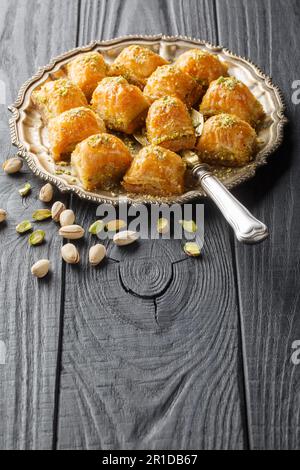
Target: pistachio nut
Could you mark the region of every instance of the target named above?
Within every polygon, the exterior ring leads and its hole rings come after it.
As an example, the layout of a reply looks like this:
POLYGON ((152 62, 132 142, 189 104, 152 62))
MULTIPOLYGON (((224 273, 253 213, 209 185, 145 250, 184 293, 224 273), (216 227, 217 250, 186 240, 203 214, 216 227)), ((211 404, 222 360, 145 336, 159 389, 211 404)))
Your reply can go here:
POLYGON ((180 220, 179 222, 182 226, 184 230, 185 231, 189 233, 193 233, 197 232, 197 227, 196 223, 192 220, 180 220))
POLYGON ((42 221, 51 218, 52 214, 51 210, 47 209, 41 209, 37 210, 33 213, 32 218, 37 221, 42 221))
POLYGON ((121 231, 114 235, 113 239, 114 243, 118 246, 124 246, 129 245, 133 243, 138 240, 139 236, 137 232, 131 231, 121 231))
POLYGON ((23 165, 23 163, 21 159, 17 157, 13 157, 5 161, 2 166, 3 170, 8 174, 12 174, 16 173, 20 171, 23 165))
POLYGON ((89 233, 96 235, 104 229, 105 225, 103 221, 101 220, 96 220, 89 228, 89 233))
POLYGON ((61 213, 65 210, 66 210, 65 204, 60 201, 56 201, 53 205, 51 209, 52 218, 55 222, 59 222, 60 216, 61 213))
POLYGON ((105 246, 101 244, 97 244, 97 245, 91 247, 89 251, 89 261, 92 266, 96 266, 100 264, 102 260, 106 257, 106 250, 105 246))
POLYGON ((107 223, 105 227, 107 231, 116 232, 126 227, 127 225, 125 221, 121 219, 116 219, 118 220, 113 220, 107 223))
POLYGON ((7 213, 4 209, 0 209, 0 223, 5 221, 7 217, 7 213))
POLYGON ((45 238, 45 232, 42 230, 35 230, 29 237, 29 244, 32 246, 34 246, 42 244, 45 238))
POLYGON ((27 182, 23 187, 19 189, 19 193, 21 197, 25 197, 26 196, 30 193, 31 189, 31 187, 30 183, 27 182))
POLYGON ((24 220, 16 226, 16 229, 17 233, 22 234, 27 232, 31 230, 32 229, 32 225, 30 221, 28 220, 24 220))
POLYGON ((50 267, 50 261, 46 259, 42 259, 40 260, 32 266, 31 271, 32 274, 38 278, 42 278, 46 276, 48 274, 50 267))
POLYGON ((48 203, 49 202, 53 199, 54 191, 53 186, 49 183, 48 183, 42 187, 40 191, 39 196, 40 201, 48 203))
POLYGON ((157 229, 158 233, 163 234, 165 234, 169 232, 169 223, 168 219, 164 218, 159 218, 157 222, 157 229))
POLYGON ((81 226, 77 225, 70 225, 62 227, 61 228, 59 231, 59 236, 60 234, 63 238, 70 239, 79 239, 83 237, 85 233, 85 231, 81 226))
POLYGON ((62 246, 61 251, 62 258, 63 258, 66 263, 71 264, 78 264, 80 260, 80 256, 78 251, 76 247, 73 244, 69 243, 67 244, 62 246))
POLYGON ((75 220, 75 215, 73 211, 73 210, 68 209, 61 212, 60 217, 60 224, 62 227, 74 224, 75 220))
POLYGON ((200 256, 201 252, 200 248, 196 242, 187 242, 184 246, 184 250, 187 255, 192 257, 196 257, 200 256))

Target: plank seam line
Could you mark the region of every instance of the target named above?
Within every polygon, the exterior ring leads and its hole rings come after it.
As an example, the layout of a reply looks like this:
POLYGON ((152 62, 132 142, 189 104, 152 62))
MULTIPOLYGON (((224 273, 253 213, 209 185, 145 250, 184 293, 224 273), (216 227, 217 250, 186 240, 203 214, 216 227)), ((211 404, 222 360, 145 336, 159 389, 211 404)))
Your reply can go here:
MULTIPOLYGON (((237 262, 234 236, 231 230, 229 233, 229 238, 232 256, 232 260, 234 281, 237 302, 238 322, 238 335, 239 345, 238 349, 242 379, 241 381, 242 385, 242 392, 243 410, 242 419, 244 419, 245 444, 247 449, 253 448, 250 442, 251 436, 250 422, 251 422, 249 409, 248 405, 250 401, 247 384, 248 373, 247 372, 246 350, 245 343, 243 321, 241 311, 241 302, 239 284, 237 269, 237 262)), ((219 25, 218 16, 218 5, 217 0, 213 0, 213 12, 215 24, 216 36, 217 45, 220 43, 219 25)))
POLYGON ((65 297, 66 275, 66 264, 62 261, 62 274, 61 278, 62 282, 60 303, 59 322, 59 327, 58 344, 57 355, 56 374, 54 394, 54 403, 53 426, 53 433, 52 450, 57 450, 58 430, 59 413, 60 393, 61 380, 62 360, 63 334, 64 332, 64 313, 65 297))
POLYGON ((219 26, 218 22, 217 5, 217 1, 215 0, 213 0, 212 5, 214 6, 212 7, 213 13, 213 17, 215 25, 216 37, 216 44, 219 45, 219 26))
MULTIPOLYGON (((63 347, 64 323, 65 304, 66 284, 66 264, 62 261, 62 272, 61 280, 62 284, 61 289, 60 308, 59 315, 59 323, 58 346, 57 353, 56 374, 54 392, 54 400, 53 423, 52 450, 57 450, 58 437, 59 417, 60 398, 61 386, 62 359, 63 347)), ((77 27, 75 43, 75 47, 79 46, 80 23, 81 19, 81 0, 78 0, 77 7, 77 27)), ((72 195, 68 198, 69 206, 70 208, 72 204, 72 195)))
POLYGON ((77 24, 76 41, 76 47, 80 46, 79 45, 80 30, 81 14, 82 0, 78 0, 78 9, 77 24))
POLYGON ((232 256, 233 272, 235 289, 236 293, 237 308, 238 314, 238 335, 240 343, 238 349, 239 354, 240 364, 242 379, 242 397, 244 412, 245 437, 246 450, 250 450, 253 448, 250 442, 251 436, 250 422, 251 422, 249 407, 250 399, 248 391, 247 380, 248 376, 247 369, 246 350, 244 334, 243 320, 241 312, 241 302, 239 284, 237 269, 237 263, 235 243, 233 232, 230 232, 229 237, 232 256))

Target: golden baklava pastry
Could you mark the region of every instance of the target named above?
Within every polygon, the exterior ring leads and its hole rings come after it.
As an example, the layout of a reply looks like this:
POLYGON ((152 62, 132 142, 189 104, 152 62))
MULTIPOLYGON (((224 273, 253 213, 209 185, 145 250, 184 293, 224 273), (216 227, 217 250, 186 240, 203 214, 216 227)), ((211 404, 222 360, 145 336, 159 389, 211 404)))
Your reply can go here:
POLYGON ((227 114, 220 114, 209 118, 205 123, 202 134, 197 144, 197 151, 202 161, 213 164, 218 164, 224 166, 241 166, 249 163, 256 151, 257 145, 257 136, 255 131, 248 123, 233 115, 227 114))
POLYGON ((125 133, 130 134, 143 125, 149 108, 149 103, 147 99, 139 88, 128 83, 126 79, 122 77, 107 77, 100 82, 93 94, 92 101, 92 105, 96 112, 101 116, 108 128, 125 133))
POLYGON ((181 194, 184 192, 184 183, 185 165, 180 156, 173 152, 162 147, 152 145, 142 148, 133 161, 123 180, 123 185, 127 192, 132 193, 138 193, 146 195, 163 196, 167 196, 181 194))
POLYGON ((180 99, 189 107, 199 100, 203 93, 203 88, 189 75, 172 65, 166 65, 157 68, 155 72, 150 76, 144 89, 144 95, 152 102, 164 96, 174 96, 180 99))
POLYGON ((81 107, 77 108, 74 108, 63 113, 49 121, 48 132, 51 152, 55 161, 59 161, 68 160, 71 152, 72 152, 77 144, 91 135, 106 132, 105 124, 101 118, 93 111, 90 108, 81 107))
POLYGON ((72 154, 71 161, 75 172, 78 176, 84 188, 91 191, 97 189, 109 190, 118 184, 131 164, 132 158, 128 149, 120 139, 113 135, 102 133, 90 137, 78 144, 72 154))
POLYGON ((63 78, 58 80, 48 82, 39 89, 32 92, 32 98, 34 105, 38 108, 42 115, 44 121, 47 122, 51 119, 70 109, 89 105, 84 94, 80 88, 67 79, 63 78))
POLYGON ((154 102, 151 106, 148 113, 146 121, 147 137, 149 142, 153 145, 159 145, 175 152, 185 149, 190 149, 194 148, 196 141, 195 133, 191 117, 185 104, 178 98, 171 96, 166 96, 154 102))
POLYGON ((219 79, 211 83, 206 93, 200 106, 200 112, 206 116, 210 116, 222 113, 228 113, 236 115, 243 120, 248 122, 255 128, 263 119, 265 115, 262 105, 260 103, 245 84, 233 77, 220 77, 219 79))
POLYGON ((227 68, 225 64, 221 62, 217 56, 210 53, 206 51, 198 49, 191 49, 180 55, 178 59, 175 61, 175 65, 181 69, 184 72, 188 74, 192 77, 198 82, 206 88, 208 87, 211 82, 217 79, 222 76, 227 76, 227 68))
POLYGON ((94 91, 99 83, 107 74, 107 65, 103 57, 100 53, 94 51, 82 54, 70 62, 67 66, 67 71, 69 79, 81 89, 85 95, 88 100, 90 100, 94 91))
POLYGON ((114 76, 122 76, 128 80, 128 82, 133 84, 143 89, 149 76, 160 66, 165 65, 168 63, 165 59, 148 48, 137 45, 132 45, 123 49, 110 68, 109 75, 114 76))

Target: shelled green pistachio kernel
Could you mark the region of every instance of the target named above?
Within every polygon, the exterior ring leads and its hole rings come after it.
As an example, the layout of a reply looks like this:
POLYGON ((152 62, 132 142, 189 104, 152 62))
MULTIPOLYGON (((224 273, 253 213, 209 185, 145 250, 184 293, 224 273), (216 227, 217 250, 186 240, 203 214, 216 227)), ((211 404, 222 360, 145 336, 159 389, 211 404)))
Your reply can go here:
POLYGON ((42 221, 48 219, 52 217, 52 213, 51 210, 45 209, 38 209, 40 210, 36 210, 32 215, 32 218, 36 221, 42 221))
POLYGON ((184 246, 184 250, 187 255, 192 257, 196 257, 200 256, 201 252, 200 248, 196 242, 186 242, 184 246))
POLYGON ((2 166, 3 170, 8 174, 13 174, 18 172, 21 170, 23 163, 21 159, 17 157, 13 157, 5 161, 2 166))
POLYGON ((104 229, 105 225, 103 221, 101 220, 97 220, 90 226, 88 231, 93 235, 97 235, 99 233, 104 229))
POLYGON ((179 222, 182 226, 185 231, 189 233, 193 233, 197 232, 197 228, 198 230, 196 223, 192 220, 180 220, 179 222))
POLYGON ((29 237, 29 244, 32 246, 36 246, 42 244, 45 238, 45 232, 41 230, 35 230, 29 237))
POLYGON ((26 221, 23 221, 16 226, 16 229, 17 233, 22 234, 27 232, 31 230, 32 228, 31 222, 28 220, 24 220, 26 221))
POLYGON ((4 222, 7 218, 7 213, 4 209, 0 209, 0 223, 4 222))
POLYGON ((114 232, 116 232, 126 227, 127 225, 125 221, 121 219, 116 219, 118 220, 113 220, 107 223, 105 227, 107 231, 114 232))
POLYGON ((30 183, 25 183, 24 187, 19 189, 19 193, 21 197, 25 197, 26 196, 30 193, 31 189, 31 187, 30 183))
POLYGON ((165 234, 169 232, 169 223, 168 219, 164 218, 159 218, 157 222, 157 229, 158 233, 163 234, 165 234))

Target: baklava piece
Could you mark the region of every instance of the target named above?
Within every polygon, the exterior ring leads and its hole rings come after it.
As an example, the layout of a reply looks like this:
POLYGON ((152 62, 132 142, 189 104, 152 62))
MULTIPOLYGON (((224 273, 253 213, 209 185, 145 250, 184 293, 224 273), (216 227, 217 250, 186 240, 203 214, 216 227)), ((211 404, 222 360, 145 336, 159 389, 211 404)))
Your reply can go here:
POLYGON ((117 131, 123 132, 127 134, 131 134, 144 124, 149 106, 149 102, 144 96, 141 90, 137 87, 128 83, 126 79, 122 77, 107 77, 100 82, 93 94, 92 105, 95 110, 102 118, 108 128, 117 131))
POLYGON ((90 108, 80 107, 69 110, 50 120, 48 127, 48 133, 51 151, 54 159, 56 162, 69 159, 71 153, 79 142, 94 134, 102 133, 106 131, 105 125, 102 119, 95 113, 90 108))
POLYGON ((132 193, 138 193, 146 195, 161 196, 168 196, 182 194, 184 191, 184 183, 185 165, 180 156, 173 152, 161 147, 151 145, 142 149, 134 159, 131 166, 125 175, 122 183, 127 192, 132 193))
POLYGON ((152 102, 165 96, 174 96, 180 99, 189 107, 190 107, 199 100, 203 93, 203 88, 189 75, 172 65, 166 65, 157 68, 155 72, 150 76, 144 89, 144 95, 152 102))
POLYGON ((84 188, 90 191, 98 189, 109 190, 118 184, 131 164, 132 158, 130 152, 122 141, 115 136, 105 133, 101 133, 90 137, 78 144, 72 154, 71 160, 75 172, 78 176, 84 188))
POLYGON ((202 134, 197 145, 197 151, 202 161, 212 164, 216 164, 224 166, 234 167, 244 165, 250 162, 256 151, 257 143, 257 136, 255 131, 248 123, 233 115, 227 114, 220 114, 210 118, 205 122, 202 134))
POLYGON ((175 61, 175 65, 180 68, 180 70, 188 74, 193 78, 205 88, 207 88, 211 82, 217 79, 222 76, 227 76, 227 68, 225 64, 221 62, 217 56, 210 53, 206 51, 199 49, 191 49, 180 55, 178 59, 175 61))
POLYGON ((235 115, 241 119, 250 123, 253 127, 257 127, 263 119, 265 115, 262 105, 260 103, 245 84, 233 77, 222 77, 217 80, 212 82, 207 91, 200 106, 200 112, 206 116, 210 116, 222 113, 229 113, 235 115))
POLYGON ((67 70, 69 79, 82 90, 88 100, 90 100, 94 91, 99 83, 107 74, 107 66, 102 55, 97 52, 89 52, 80 55, 69 63, 67 66, 67 70))
POLYGON ((133 84, 143 89, 146 84, 148 78, 159 66, 166 65, 168 62, 159 55, 148 48, 136 45, 132 45, 123 49, 110 68, 109 75, 114 76, 122 76, 128 80, 128 82, 133 84))
POLYGON ((148 141, 153 145, 159 145, 175 152, 185 149, 190 149, 194 148, 196 141, 195 133, 191 117, 185 104, 178 98, 170 96, 166 96, 154 102, 150 107, 146 121, 147 135, 148 141))
POLYGON ((43 119, 46 123, 51 119, 70 109, 83 106, 88 106, 88 104, 85 96, 81 89, 69 80, 65 78, 48 82, 41 87, 40 89, 33 91, 32 96, 33 103, 40 110, 43 119))

